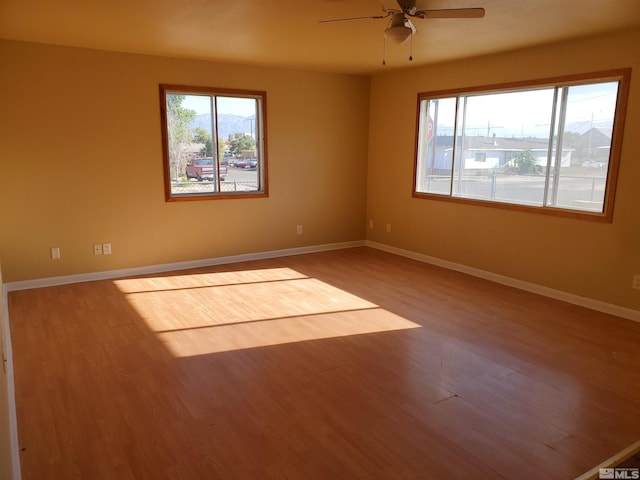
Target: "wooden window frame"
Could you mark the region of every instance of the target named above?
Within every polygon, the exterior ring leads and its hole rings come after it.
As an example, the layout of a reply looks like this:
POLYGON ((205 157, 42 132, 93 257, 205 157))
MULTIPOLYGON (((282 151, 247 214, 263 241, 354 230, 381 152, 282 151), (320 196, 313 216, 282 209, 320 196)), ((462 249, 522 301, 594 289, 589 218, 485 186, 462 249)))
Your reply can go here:
POLYGON ((416 126, 412 194, 413 198, 443 201, 463 204, 498 208, 511 210, 610 223, 612 222, 616 187, 619 170, 631 72, 630 68, 612 70, 500 84, 494 84, 464 88, 426 92, 420 92, 417 96, 416 126), (421 101, 426 100, 453 97, 459 97, 472 94, 485 93, 490 94, 548 87, 566 87, 592 84, 608 81, 619 81, 611 141, 611 146, 605 188, 603 207, 601 213, 546 205, 538 206, 481 199, 468 198, 444 194, 421 192, 417 191, 417 181, 420 141, 421 101))
POLYGON ((267 95, 265 91, 250 90, 168 84, 159 84, 161 122, 163 166, 165 197, 168 202, 253 198, 263 198, 269 196, 268 185, 267 134, 267 95), (170 166, 167 118, 167 98, 168 94, 199 95, 209 95, 213 97, 228 97, 253 98, 257 100, 256 137, 258 168, 258 189, 249 191, 224 191, 201 193, 173 193, 170 166))

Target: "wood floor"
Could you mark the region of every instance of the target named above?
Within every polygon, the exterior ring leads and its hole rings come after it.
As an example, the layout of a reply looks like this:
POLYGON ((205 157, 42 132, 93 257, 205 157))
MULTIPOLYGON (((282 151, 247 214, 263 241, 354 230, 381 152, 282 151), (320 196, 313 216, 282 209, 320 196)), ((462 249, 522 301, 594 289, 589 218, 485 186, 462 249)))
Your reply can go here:
POLYGON ((59 479, 433 479, 516 480, 573 479, 640 438, 640 324, 635 323, 367 248, 350 249, 110 281, 101 281, 9 293, 9 308, 14 359, 21 466, 24 480, 59 479))

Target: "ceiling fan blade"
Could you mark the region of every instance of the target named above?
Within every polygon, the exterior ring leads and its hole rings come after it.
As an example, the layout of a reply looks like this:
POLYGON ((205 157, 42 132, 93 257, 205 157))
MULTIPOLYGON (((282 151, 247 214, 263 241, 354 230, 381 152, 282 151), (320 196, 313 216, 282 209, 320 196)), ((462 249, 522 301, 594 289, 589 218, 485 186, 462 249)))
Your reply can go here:
POLYGON ((369 16, 357 17, 343 18, 339 19, 323 20, 319 21, 319 23, 334 23, 341 22, 358 20, 371 19, 381 19, 386 18, 391 14, 384 14, 386 15, 369 16))
POLYGON ((458 8, 456 9, 442 9, 422 10, 418 10, 411 16, 428 19, 431 18, 435 19, 440 18, 481 18, 485 16, 485 8, 458 8))

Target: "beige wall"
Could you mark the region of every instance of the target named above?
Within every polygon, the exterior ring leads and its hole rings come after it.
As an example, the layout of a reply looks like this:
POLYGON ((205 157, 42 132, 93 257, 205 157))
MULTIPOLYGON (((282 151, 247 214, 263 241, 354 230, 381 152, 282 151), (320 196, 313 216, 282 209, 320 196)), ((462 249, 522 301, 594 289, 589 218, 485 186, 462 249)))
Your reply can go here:
MULTIPOLYGON (((354 240, 364 238, 629 308, 640 309, 640 291, 630 289, 632 275, 640 272, 640 55, 640 30, 482 58, 367 77, 303 72, 132 55, 0 41, 0 251, 3 257, 5 281, 16 281, 354 240), (411 195, 416 98, 417 92, 618 68, 634 67, 613 223, 605 224, 489 208, 415 199, 411 195), (270 198, 198 202, 165 203, 163 194, 158 93, 159 82, 266 90, 268 95, 270 198), (92 255, 92 244, 108 241, 113 245, 113 256, 92 255), (49 260, 49 247, 61 247, 62 260, 49 260), (304 224, 304 236, 295 235, 295 225, 304 224), (374 219, 374 229, 364 230, 366 219, 374 219), (391 233, 384 232, 386 223, 393 225, 391 233)), ((0 376, 0 463, 0 479, 9 464, 6 444, 6 377, 0 376)))
POLYGON ((640 30, 621 33, 429 67, 392 71, 368 77, 295 71, 102 52, 1 41, 0 100, 4 110, 0 120, 0 242, 6 282, 362 239, 368 239, 625 307, 640 309, 640 292, 631 288, 631 276, 640 272, 640 136, 633 134, 640 129, 640 30), (411 197, 416 94, 421 91, 479 85, 616 68, 634 67, 613 223, 606 224, 489 208, 415 199, 411 197), (165 204, 163 195, 157 85, 161 82, 259 89, 268 91, 270 198, 165 204), (113 244, 113 256, 93 256, 91 244, 108 241, 113 244), (62 260, 49 260, 49 247, 61 247, 62 260), (295 235, 295 224, 304 224, 304 236, 295 235), (367 219, 374 219, 375 229, 364 229, 367 219), (385 233, 384 224, 392 223, 392 233, 385 233))
POLYGON ((370 145, 368 185, 368 218, 374 220, 374 229, 368 230, 367 239, 552 288, 634 309, 640 309, 640 291, 631 289, 632 275, 640 271, 640 123, 640 30, 446 64, 373 76, 371 88, 370 145), (610 69, 621 67, 633 67, 624 140, 613 223, 607 224, 490 208, 411 198, 417 92, 471 86, 610 69), (384 225, 392 224, 391 233, 385 233, 384 225))
POLYGON ((193 61, 0 41, 0 104, 3 110, 0 119, 0 242, 6 282, 183 261, 363 239, 366 202, 366 179, 369 77, 316 73, 193 61), (169 203, 164 202, 158 83, 241 88, 267 91, 269 198, 169 203), (112 242, 112 256, 93 256, 92 244, 112 242), (61 248, 61 260, 49 260, 49 247, 61 248), (296 235, 296 224, 303 224, 304 235, 296 235))

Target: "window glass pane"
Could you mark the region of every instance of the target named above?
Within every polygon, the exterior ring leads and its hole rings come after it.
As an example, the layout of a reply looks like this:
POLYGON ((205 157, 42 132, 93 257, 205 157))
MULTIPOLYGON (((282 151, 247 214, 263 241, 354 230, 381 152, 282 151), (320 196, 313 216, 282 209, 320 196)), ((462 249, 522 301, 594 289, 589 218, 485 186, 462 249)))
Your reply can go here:
POLYGON ((218 113, 218 135, 222 146, 221 153, 221 163, 228 168, 228 175, 225 182, 221 186, 222 191, 236 192, 241 191, 254 191, 259 190, 261 169, 258 160, 258 153, 259 123, 257 119, 257 100, 253 98, 227 97, 217 97, 218 113))
POLYGON ((440 99, 424 100, 420 102, 420 121, 418 145, 418 167, 416 171, 416 190, 420 192, 450 195, 453 160, 453 131, 456 108, 456 98, 442 98, 440 99))
POLYGON ((536 90, 477 95, 462 97, 458 131, 463 133, 458 138, 455 172, 453 180, 453 195, 468 198, 532 205, 542 205, 544 200, 545 176, 548 161, 549 135, 552 116, 554 89, 536 90))
POLYGON ((211 121, 204 125, 199 127, 201 131, 195 132, 195 125, 199 117, 204 115, 211 119, 211 101, 210 96, 178 94, 167 94, 166 98, 167 110, 167 136, 169 163, 169 170, 172 194, 199 193, 213 190, 214 161, 211 157, 211 121), (208 145, 204 145, 205 140, 208 136, 208 145))
POLYGON ((607 175, 609 163, 618 86, 618 81, 596 84, 567 87, 565 114, 561 139, 563 150, 562 161, 558 163, 554 162, 551 178, 551 189, 547 204, 565 208, 603 212, 607 175))

